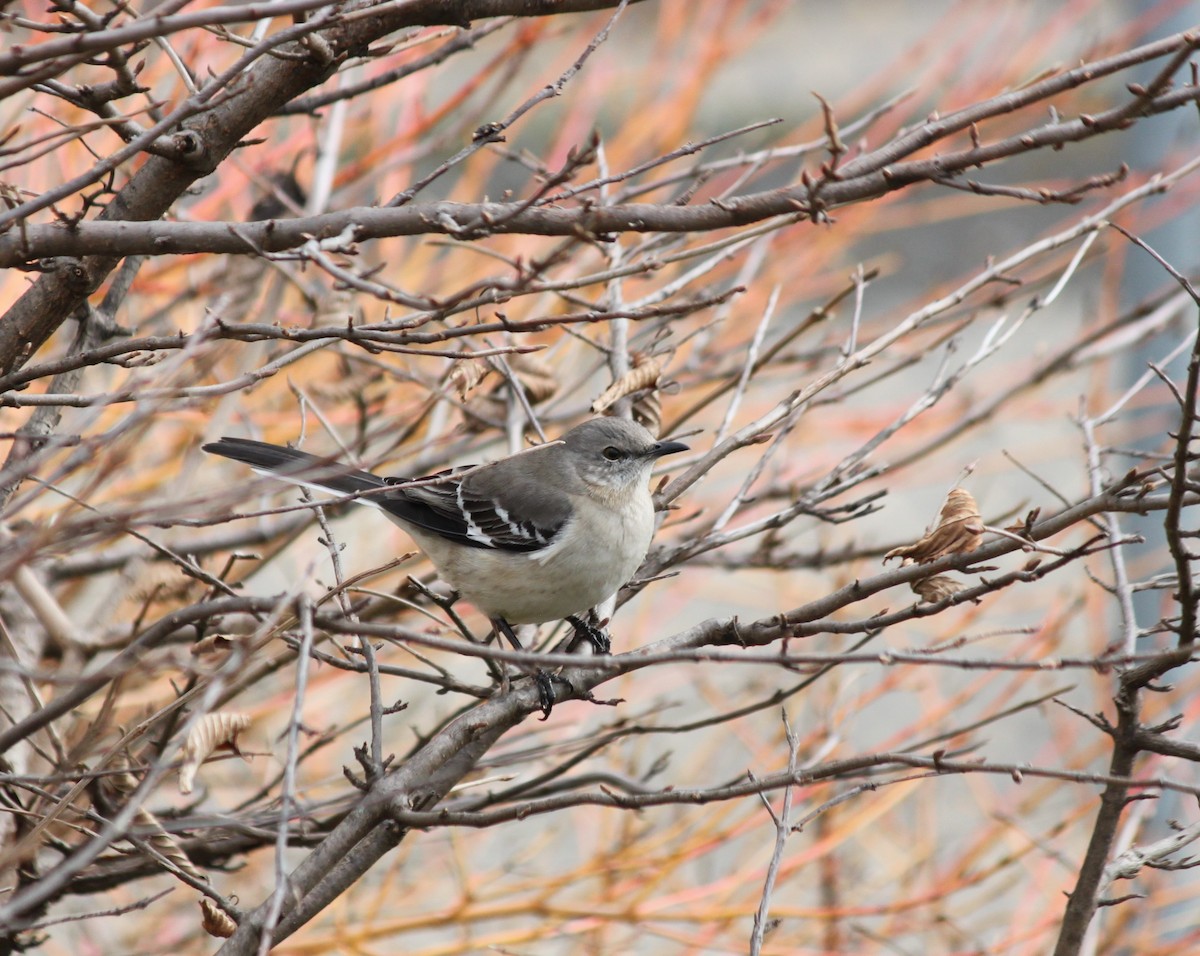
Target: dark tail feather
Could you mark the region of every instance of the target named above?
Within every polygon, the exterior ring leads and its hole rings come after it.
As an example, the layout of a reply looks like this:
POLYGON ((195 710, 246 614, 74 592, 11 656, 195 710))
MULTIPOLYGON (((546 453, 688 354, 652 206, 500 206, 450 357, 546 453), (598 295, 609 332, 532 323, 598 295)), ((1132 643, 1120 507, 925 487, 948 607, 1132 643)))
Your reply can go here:
POLYGON ((257 471, 270 474, 295 483, 322 489, 341 495, 362 493, 387 486, 382 478, 333 461, 288 448, 247 439, 223 437, 219 440, 202 446, 204 451, 244 463, 257 471))

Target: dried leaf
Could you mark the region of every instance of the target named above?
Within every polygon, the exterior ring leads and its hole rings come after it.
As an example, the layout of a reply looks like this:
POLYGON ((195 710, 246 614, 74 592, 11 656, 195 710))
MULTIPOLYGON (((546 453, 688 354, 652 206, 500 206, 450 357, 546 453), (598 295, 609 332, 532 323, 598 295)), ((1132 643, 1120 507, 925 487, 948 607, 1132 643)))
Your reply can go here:
POLYGON ((948 495, 942 507, 936 528, 913 545, 899 547, 891 550, 883 557, 885 562, 895 557, 900 557, 919 563, 926 563, 948 554, 969 552, 978 548, 982 540, 983 526, 976 502, 969 492, 961 488, 955 488, 948 495))
POLYGON ((144 808, 139 808, 134 814, 134 825, 152 831, 147 835, 141 837, 156 849, 161 855, 172 863, 180 870, 194 879, 207 882, 207 876, 193 864, 173 835, 164 829, 154 814, 144 808))
POLYGON ((632 411, 634 421, 646 428, 649 433, 656 438, 661 435, 662 427, 662 404, 657 390, 645 392, 634 400, 632 411))
POLYGON ((235 640, 223 634, 215 633, 207 636, 191 646, 190 650, 191 656, 202 656, 212 653, 224 653, 235 647, 235 640))
POLYGON ((236 922, 209 897, 201 897, 199 902, 202 913, 202 928, 211 936, 223 938, 230 938, 236 930, 237 926, 236 922))
POLYGON ((114 757, 109 768, 111 772, 103 778, 104 785, 112 791, 118 794, 127 795, 133 792, 139 784, 139 779, 132 771, 134 764, 127 752, 124 751, 114 757))
POLYGON ((448 379, 448 383, 456 392, 461 401, 465 401, 470 394, 492 370, 491 366, 485 361, 481 359, 464 359, 455 362, 448 379))
POLYGON ((237 753, 237 736, 250 725, 250 718, 244 714, 229 712, 219 712, 206 715, 198 721, 190 733, 184 748, 184 759, 181 767, 179 785, 182 793, 187 794, 192 792, 195 776, 200 766, 215 749, 227 745, 237 753))
POLYGON ((632 357, 633 363, 632 369, 611 385, 593 402, 591 409, 593 413, 600 413, 606 410, 619 400, 638 391, 655 388, 665 366, 668 357, 665 353, 651 356, 636 352, 632 357))
POLYGON ((921 599, 925 603, 936 603, 964 590, 965 585, 946 575, 934 575, 912 582, 911 588, 921 599))

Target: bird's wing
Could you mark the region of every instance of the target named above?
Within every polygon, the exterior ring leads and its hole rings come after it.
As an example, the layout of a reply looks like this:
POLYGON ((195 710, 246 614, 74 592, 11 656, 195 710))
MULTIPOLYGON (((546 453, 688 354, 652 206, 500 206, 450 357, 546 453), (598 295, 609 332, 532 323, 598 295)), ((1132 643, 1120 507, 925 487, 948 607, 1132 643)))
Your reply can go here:
POLYGON ((550 546, 570 516, 571 504, 565 493, 547 493, 543 484, 521 479, 521 473, 505 466, 505 461, 477 469, 459 468, 433 476, 444 481, 412 487, 398 487, 379 501, 383 508, 424 529, 470 546, 521 553, 535 552, 550 546))

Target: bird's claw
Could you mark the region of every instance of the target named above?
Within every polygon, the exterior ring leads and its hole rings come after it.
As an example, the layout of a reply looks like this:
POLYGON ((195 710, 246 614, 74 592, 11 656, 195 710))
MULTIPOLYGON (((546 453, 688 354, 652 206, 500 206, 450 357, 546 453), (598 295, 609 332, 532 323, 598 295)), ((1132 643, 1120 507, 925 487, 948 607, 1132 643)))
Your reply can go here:
POLYGON ((540 720, 544 721, 548 719, 551 713, 553 706, 559 699, 552 684, 556 681, 565 685, 569 693, 574 693, 573 685, 566 679, 558 675, 553 675, 544 670, 539 669, 532 675, 538 691, 539 704, 543 714, 540 720))
POLYGON ((539 669, 533 676, 537 687, 540 707, 543 714, 541 720, 547 720, 551 713, 553 705, 557 699, 553 688, 553 684, 549 674, 545 671, 539 669))
POLYGON ((601 628, 583 618, 572 615, 566 619, 573 627, 576 637, 581 637, 587 640, 591 645, 596 654, 605 656, 611 654, 611 640, 608 634, 601 628))

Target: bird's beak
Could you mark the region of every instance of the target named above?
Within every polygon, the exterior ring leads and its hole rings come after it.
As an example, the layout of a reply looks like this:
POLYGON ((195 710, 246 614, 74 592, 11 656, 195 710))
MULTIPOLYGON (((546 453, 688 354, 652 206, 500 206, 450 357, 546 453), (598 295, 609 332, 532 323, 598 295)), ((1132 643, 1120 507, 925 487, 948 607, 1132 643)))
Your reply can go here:
POLYGON ((656 459, 667 455, 689 450, 689 446, 677 441, 662 441, 654 444, 650 451, 650 457, 656 459))

